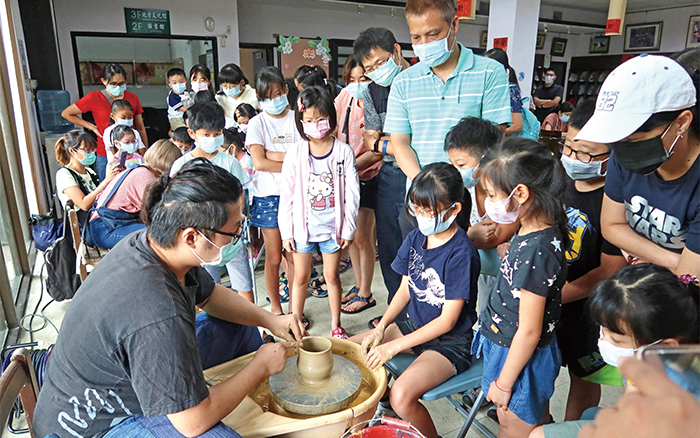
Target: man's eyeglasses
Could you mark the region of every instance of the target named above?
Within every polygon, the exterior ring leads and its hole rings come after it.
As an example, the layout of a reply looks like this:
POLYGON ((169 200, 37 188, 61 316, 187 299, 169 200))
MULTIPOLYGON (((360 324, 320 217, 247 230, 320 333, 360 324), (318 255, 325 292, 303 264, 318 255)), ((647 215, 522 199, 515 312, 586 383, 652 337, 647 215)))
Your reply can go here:
POLYGON ((204 229, 207 231, 232 237, 231 245, 233 245, 237 244, 240 240, 243 234, 244 221, 239 222, 238 230, 240 230, 236 233, 230 233, 219 230, 213 229, 204 229))
POLYGON ((367 74, 371 73, 376 70, 380 68, 388 62, 388 61, 393 58, 390 55, 390 57, 374 66, 370 68, 365 67, 364 73, 367 74))
POLYGON ((578 160, 584 163, 590 163, 594 158, 607 155, 611 153, 610 151, 604 153, 598 154, 591 154, 587 152, 583 151, 578 151, 573 149, 563 140, 559 142, 560 146, 560 152, 564 155, 569 156, 573 153, 574 157, 578 160))

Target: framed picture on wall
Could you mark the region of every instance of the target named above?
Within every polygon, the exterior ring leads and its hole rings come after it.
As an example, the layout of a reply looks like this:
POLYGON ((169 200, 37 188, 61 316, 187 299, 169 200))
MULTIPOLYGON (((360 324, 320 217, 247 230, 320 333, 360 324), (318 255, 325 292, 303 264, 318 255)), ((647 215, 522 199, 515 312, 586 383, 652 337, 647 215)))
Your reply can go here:
POLYGON ((610 37, 608 36, 593 36, 590 38, 589 53, 608 53, 609 49, 610 37))
POLYGON ((686 44, 686 48, 696 47, 700 47, 700 15, 694 15, 696 16, 691 16, 689 22, 687 39, 686 44))
POLYGON ((544 48, 545 43, 546 39, 546 33, 538 33, 536 41, 536 50, 543 50, 544 48))
POLYGON ((481 48, 485 48, 487 47, 488 37, 488 31, 486 30, 482 30, 480 36, 480 40, 479 47, 481 48))
POLYGON ((550 53, 553 56, 564 56, 566 49, 567 43, 567 39, 559 38, 553 38, 550 53))
POLYGON ((624 43, 623 51, 657 51, 660 49, 660 45, 662 30, 662 22, 634 24, 625 26, 624 43))

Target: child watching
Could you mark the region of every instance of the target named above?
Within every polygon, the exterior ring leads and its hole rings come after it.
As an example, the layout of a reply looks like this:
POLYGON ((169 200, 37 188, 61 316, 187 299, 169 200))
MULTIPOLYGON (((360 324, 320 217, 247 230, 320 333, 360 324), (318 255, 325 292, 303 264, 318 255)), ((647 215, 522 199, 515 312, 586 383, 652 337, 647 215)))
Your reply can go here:
MULTIPOLYGON (((240 131, 234 128, 235 129, 224 129, 224 143, 220 149, 224 152, 235 157, 241 165, 244 171, 250 178, 249 183, 251 183, 255 170, 250 156, 245 148, 244 143, 245 135, 240 131)), ((244 184, 244 191, 248 190, 248 184, 244 184)))
POLYGON ((474 117, 468 117, 463 119, 448 132, 445 141, 444 149, 448 154, 451 164, 456 167, 462 177, 464 186, 468 190, 471 200, 470 225, 467 234, 478 249, 481 261, 481 272, 479 277, 477 307, 479 314, 483 311, 490 291, 496 281, 501 261, 496 251, 498 245, 509 240, 520 225, 518 221, 511 224, 499 224, 490 219, 485 210, 484 204, 487 197, 484 187, 479 182, 479 162, 486 153, 496 145, 501 138, 500 130, 490 121, 474 117))
POLYGON ((394 383, 389 392, 390 407, 403 419, 414 425, 426 437, 437 437, 437 431, 429 413, 419 401, 422 394, 453 376, 469 368, 471 357, 472 326, 476 320, 475 302, 480 263, 476 248, 458 224, 458 215, 468 213, 471 201, 465 196, 462 179, 455 168, 446 163, 433 163, 423 168, 412 182, 407 197, 410 202, 406 210, 417 219, 418 229, 411 231, 403 243, 392 265, 393 269, 403 276, 401 285, 376 328, 356 336, 351 339, 362 344, 361 349, 365 363, 372 369, 378 369, 387 361, 400 352, 411 350, 419 356, 394 383), (407 319, 394 321, 407 305, 407 319))
POLYGON ((257 110, 249 104, 245 103, 239 105, 234 112, 234 121, 238 124, 238 128, 243 132, 244 136, 247 132, 249 121, 258 114, 257 110))
POLYGON ((471 350, 477 356, 484 355, 482 390, 496 406, 502 433, 506 431, 509 438, 527 437, 539 422, 554 391, 554 383, 561 365, 561 357, 554 332, 561 310, 561 289, 566 279, 566 251, 568 240, 567 219, 562 206, 566 182, 564 171, 547 147, 529 139, 511 137, 501 141, 495 148, 488 150, 480 163, 480 180, 486 192, 485 211, 496 223, 512 223, 519 219, 521 224, 500 266, 500 273, 490 293, 484 310, 479 317, 480 327, 471 350))
POLYGON ((188 152, 192 150, 194 146, 194 140, 189 135, 187 127, 181 127, 174 130, 172 136, 171 140, 181 151, 183 155, 188 152))
POLYGON ((567 132, 569 119, 574 108, 572 104, 568 102, 565 102, 560 105, 559 110, 548 115, 542 123, 542 130, 555 131, 567 132))
POLYGON ((174 132, 177 129, 185 126, 182 115, 191 104, 191 98, 190 93, 186 90, 187 86, 187 79, 184 70, 177 68, 172 68, 167 73, 167 80, 170 91, 166 99, 168 106, 168 117, 170 125, 170 130, 174 132))
POLYGON ((202 64, 195 64, 190 70, 189 75, 191 86, 194 93, 197 93, 201 91, 210 90, 211 92, 211 73, 208 67, 202 64))
MULTIPOLYGON (((598 343, 603 359, 610 365, 616 367, 620 357, 634 355, 635 351, 645 345, 664 344, 671 346, 682 344, 697 344, 699 331, 698 318, 698 287, 690 281, 687 285, 666 268, 650 264, 638 264, 623 268, 607 280, 599 284, 588 300, 588 308, 593 319, 600 327, 598 343)), ((562 438, 577 437, 580 430, 584 425, 592 423, 598 408, 591 408, 584 413, 580 421, 566 421, 562 423, 550 424, 539 427, 532 432, 529 438, 562 438)), ((624 392, 635 391, 634 383, 628 381, 624 392)))
MULTIPOLYGON (((104 131, 102 136, 106 149, 107 162, 109 163, 113 158, 116 152, 114 146, 113 130, 117 127, 115 126, 124 125, 133 128, 133 109, 131 103, 123 98, 113 101, 111 108, 110 119, 111 123, 104 131)), ((138 131, 134 129, 134 133, 137 143, 137 151, 141 154, 145 153, 146 148, 138 131)))
POLYGON ((568 185, 565 201, 569 223, 570 245, 566 253, 568 266, 567 283, 562 290, 562 314, 556 331, 563 362, 568 369, 571 382, 566 410, 565 420, 578 420, 585 410, 598 405, 601 394, 601 384, 622 385, 618 370, 605 364, 599 353, 597 343, 598 331, 585 308, 588 296, 599 282, 605 280, 627 264, 619 249, 610 244, 602 237, 600 223, 607 163, 611 152, 608 145, 581 140, 573 140, 595 111, 595 100, 587 100, 573 110, 569 123, 569 132, 562 146, 561 161, 566 172, 573 182, 568 185))
POLYGON ((224 109, 226 116, 230 118, 234 118, 234 112, 240 105, 247 104, 259 110, 259 102, 256 96, 255 90, 250 86, 248 80, 238 65, 232 63, 224 66, 219 73, 218 80, 221 90, 216 96, 217 101, 224 109))
POLYGON ((302 140, 289 147, 282 168, 282 181, 279 205, 279 230, 285 251, 293 254, 295 270, 291 290, 291 307, 296 315, 302 315, 311 271, 313 253, 317 250, 322 254, 324 275, 326 279, 331 310, 331 337, 347 339, 347 334, 340 324, 341 287, 338 269, 340 258, 340 251, 351 244, 354 237, 359 206, 359 182, 353 150, 350 146, 334 138, 331 134, 337 127, 337 119, 333 100, 325 90, 319 87, 310 87, 300 93, 295 114, 296 127, 302 140))
MULTIPOLYGON (((283 314, 280 298, 286 302, 289 298, 279 294, 279 271, 282 258, 282 241, 278 224, 278 214, 282 181, 281 171, 285 155, 289 146, 301 140, 295 121, 294 112, 290 110, 287 94, 288 89, 281 71, 275 67, 267 67, 260 70, 256 77, 256 92, 263 112, 250 120, 246 140, 246 145, 250 153, 256 172, 256 176, 253 183, 253 204, 251 210, 251 225, 261 229, 265 246, 265 282, 273 314, 283 314)), ((289 284, 293 284, 294 262, 292 254, 288 253, 285 257, 288 266, 286 270, 289 284)))
POLYGON ((117 125, 114 129, 111 135, 113 139, 112 148, 114 155, 112 159, 107 166, 107 173, 116 168, 122 170, 136 167, 144 163, 143 157, 136 152, 138 145, 136 138, 136 131, 129 126, 121 125, 117 125))

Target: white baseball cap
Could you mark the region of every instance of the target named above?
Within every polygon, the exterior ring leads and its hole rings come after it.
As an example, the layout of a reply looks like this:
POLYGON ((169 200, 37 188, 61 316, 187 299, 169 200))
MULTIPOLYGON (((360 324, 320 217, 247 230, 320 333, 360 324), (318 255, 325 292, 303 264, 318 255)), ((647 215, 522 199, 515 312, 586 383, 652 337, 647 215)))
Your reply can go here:
POLYGON ((690 76, 677 62, 664 56, 642 54, 625 62, 612 71, 605 80, 597 97, 595 113, 574 139, 599 143, 614 143, 632 134, 649 119, 651 115, 661 112, 677 111, 693 107, 696 103, 696 91, 690 76))

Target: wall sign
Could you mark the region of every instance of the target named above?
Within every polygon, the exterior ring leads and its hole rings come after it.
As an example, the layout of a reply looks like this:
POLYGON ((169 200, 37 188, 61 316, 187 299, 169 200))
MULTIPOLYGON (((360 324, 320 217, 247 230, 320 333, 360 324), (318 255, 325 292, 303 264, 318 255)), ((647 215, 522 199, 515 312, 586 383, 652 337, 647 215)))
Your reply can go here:
POLYGON ((153 34, 170 35, 171 31, 169 11, 165 10, 130 8, 124 8, 126 27, 127 33, 138 33, 153 34))

